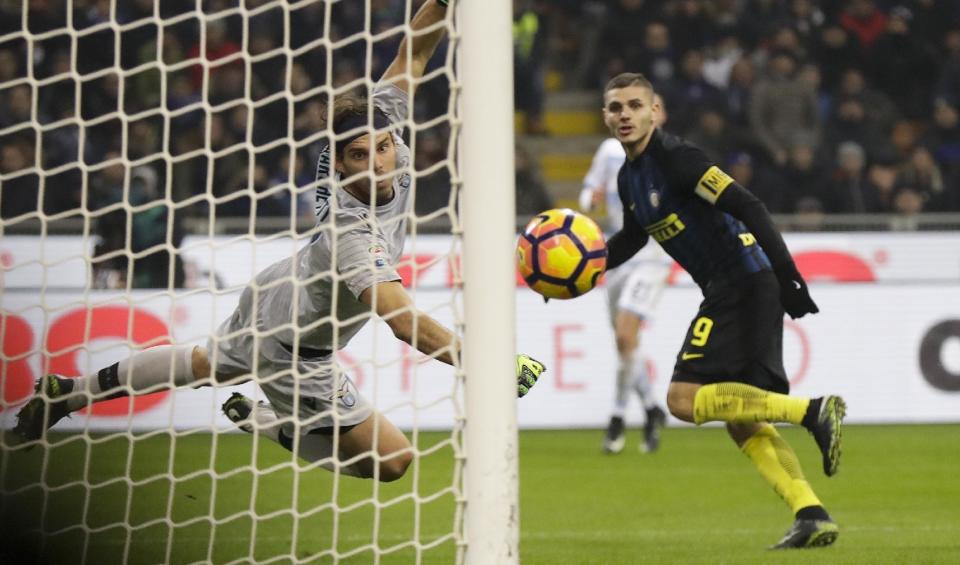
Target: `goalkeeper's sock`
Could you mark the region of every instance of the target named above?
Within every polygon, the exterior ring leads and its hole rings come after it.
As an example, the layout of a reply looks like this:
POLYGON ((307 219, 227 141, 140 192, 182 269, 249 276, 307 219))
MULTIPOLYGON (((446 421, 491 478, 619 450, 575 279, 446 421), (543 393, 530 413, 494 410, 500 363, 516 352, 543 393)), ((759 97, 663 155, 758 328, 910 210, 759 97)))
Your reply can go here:
POLYGON ((810 399, 796 397, 770 392, 745 384, 733 382, 724 382, 702 386, 698 389, 694 399, 694 421, 697 425, 710 421, 718 421, 738 423, 761 422, 784 422, 798 425, 802 424, 811 404, 810 399))
POLYGON ((192 362, 193 345, 181 345, 177 346, 157 346, 137 352, 128 358, 102 369, 97 374, 75 378, 74 391, 82 394, 72 394, 68 399, 68 408, 72 411, 82 408, 93 402, 127 396, 131 389, 134 394, 145 392, 152 392, 187 385, 194 381, 192 362))
POLYGON ((790 507, 792 512, 799 518, 807 516, 828 516, 821 503, 804 477, 800 464, 794 451, 771 424, 763 424, 759 431, 744 442, 741 449, 750 459, 764 478, 790 507))

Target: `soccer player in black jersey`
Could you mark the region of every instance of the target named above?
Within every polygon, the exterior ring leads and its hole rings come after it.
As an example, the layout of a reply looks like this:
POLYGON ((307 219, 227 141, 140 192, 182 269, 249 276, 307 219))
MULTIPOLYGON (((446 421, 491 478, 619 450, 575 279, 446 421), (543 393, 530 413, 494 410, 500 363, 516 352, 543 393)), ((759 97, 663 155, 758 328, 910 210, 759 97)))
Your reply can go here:
POLYGON ((789 386, 782 363, 783 311, 796 318, 819 311, 764 205, 706 157, 702 150, 653 126, 654 94, 650 82, 641 74, 625 73, 613 78, 604 89, 604 121, 626 150, 627 160, 619 172, 618 188, 623 207, 623 228, 608 241, 608 269, 621 265, 653 238, 690 274, 703 291, 704 298, 678 354, 667 401, 671 413, 679 419, 698 424, 710 421, 725 421, 728 433, 795 514, 795 523, 774 548, 829 546, 835 541, 839 530, 805 479, 795 453, 770 423, 779 422, 801 425, 811 432, 823 455, 823 470, 829 477, 837 472, 845 404, 840 397, 802 398, 788 396, 789 386))

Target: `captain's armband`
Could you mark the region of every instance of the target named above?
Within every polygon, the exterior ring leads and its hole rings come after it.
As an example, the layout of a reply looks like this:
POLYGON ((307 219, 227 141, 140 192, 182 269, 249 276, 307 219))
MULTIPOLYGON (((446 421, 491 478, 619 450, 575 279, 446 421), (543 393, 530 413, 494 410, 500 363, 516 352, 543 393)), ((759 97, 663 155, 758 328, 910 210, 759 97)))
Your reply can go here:
POLYGON ((713 205, 717 200, 727 187, 735 180, 714 164, 703 174, 697 183, 695 190, 696 194, 713 205))

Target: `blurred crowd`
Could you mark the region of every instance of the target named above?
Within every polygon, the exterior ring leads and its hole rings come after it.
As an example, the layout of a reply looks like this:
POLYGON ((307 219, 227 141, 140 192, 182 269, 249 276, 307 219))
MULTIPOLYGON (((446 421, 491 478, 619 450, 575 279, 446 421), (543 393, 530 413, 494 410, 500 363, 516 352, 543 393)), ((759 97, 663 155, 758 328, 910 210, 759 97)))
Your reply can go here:
MULTIPOLYGON (((368 87, 390 61, 402 36, 396 25, 409 15, 405 0, 337 1, 275 6, 264 0, 203 0, 201 18, 195 0, 72 0, 0 0, 0 201, 0 213, 5 219, 40 210, 47 214, 85 213, 122 233, 129 223, 176 225, 186 216, 310 216, 316 155, 323 146, 328 97, 336 90, 368 87), (30 43, 21 35, 25 3, 30 43), (155 206, 158 199, 173 201, 174 207, 155 206)), ((960 211, 960 1, 946 0, 514 0, 515 104, 526 116, 526 134, 551 135, 543 123, 546 71, 562 77, 562 89, 590 89, 598 95, 609 76, 628 70, 646 73, 665 100, 669 113, 667 128, 696 142, 776 212, 903 212, 960 211)), ((419 178, 417 211, 424 214, 450 204, 449 175, 441 163, 449 152, 449 126, 440 120, 415 132, 416 169, 433 172, 419 178)), ((451 111, 449 77, 441 73, 422 84, 416 96, 415 118, 420 124, 451 111)), ((520 210, 550 202, 534 160, 520 150, 517 174, 520 210)), ((141 236, 133 251, 163 242, 171 230, 141 236)), ((446 62, 445 44, 427 73, 446 62)))
POLYGON ((567 80, 600 93, 606 79, 623 71, 643 71, 666 101, 669 117, 666 128, 697 143, 743 184, 760 196, 774 213, 840 213, 960 211, 960 1, 944 0, 614 0, 605 2, 533 2, 527 5, 552 26, 546 51, 559 60, 580 62, 567 80))

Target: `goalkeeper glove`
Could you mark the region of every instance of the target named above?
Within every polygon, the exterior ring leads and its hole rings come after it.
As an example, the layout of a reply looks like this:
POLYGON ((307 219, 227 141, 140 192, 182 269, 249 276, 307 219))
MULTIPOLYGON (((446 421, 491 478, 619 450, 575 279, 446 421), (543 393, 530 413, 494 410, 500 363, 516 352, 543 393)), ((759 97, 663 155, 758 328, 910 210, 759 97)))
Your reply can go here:
POLYGON ((524 354, 518 354, 516 357, 516 370, 518 382, 518 397, 524 397, 536 383, 541 374, 546 371, 545 366, 540 362, 524 354))
POLYGON ((795 265, 791 263, 777 270, 776 275, 780 285, 780 299, 785 311, 795 320, 809 313, 813 314, 818 313, 819 309, 810 296, 807 284, 797 270, 795 265))

